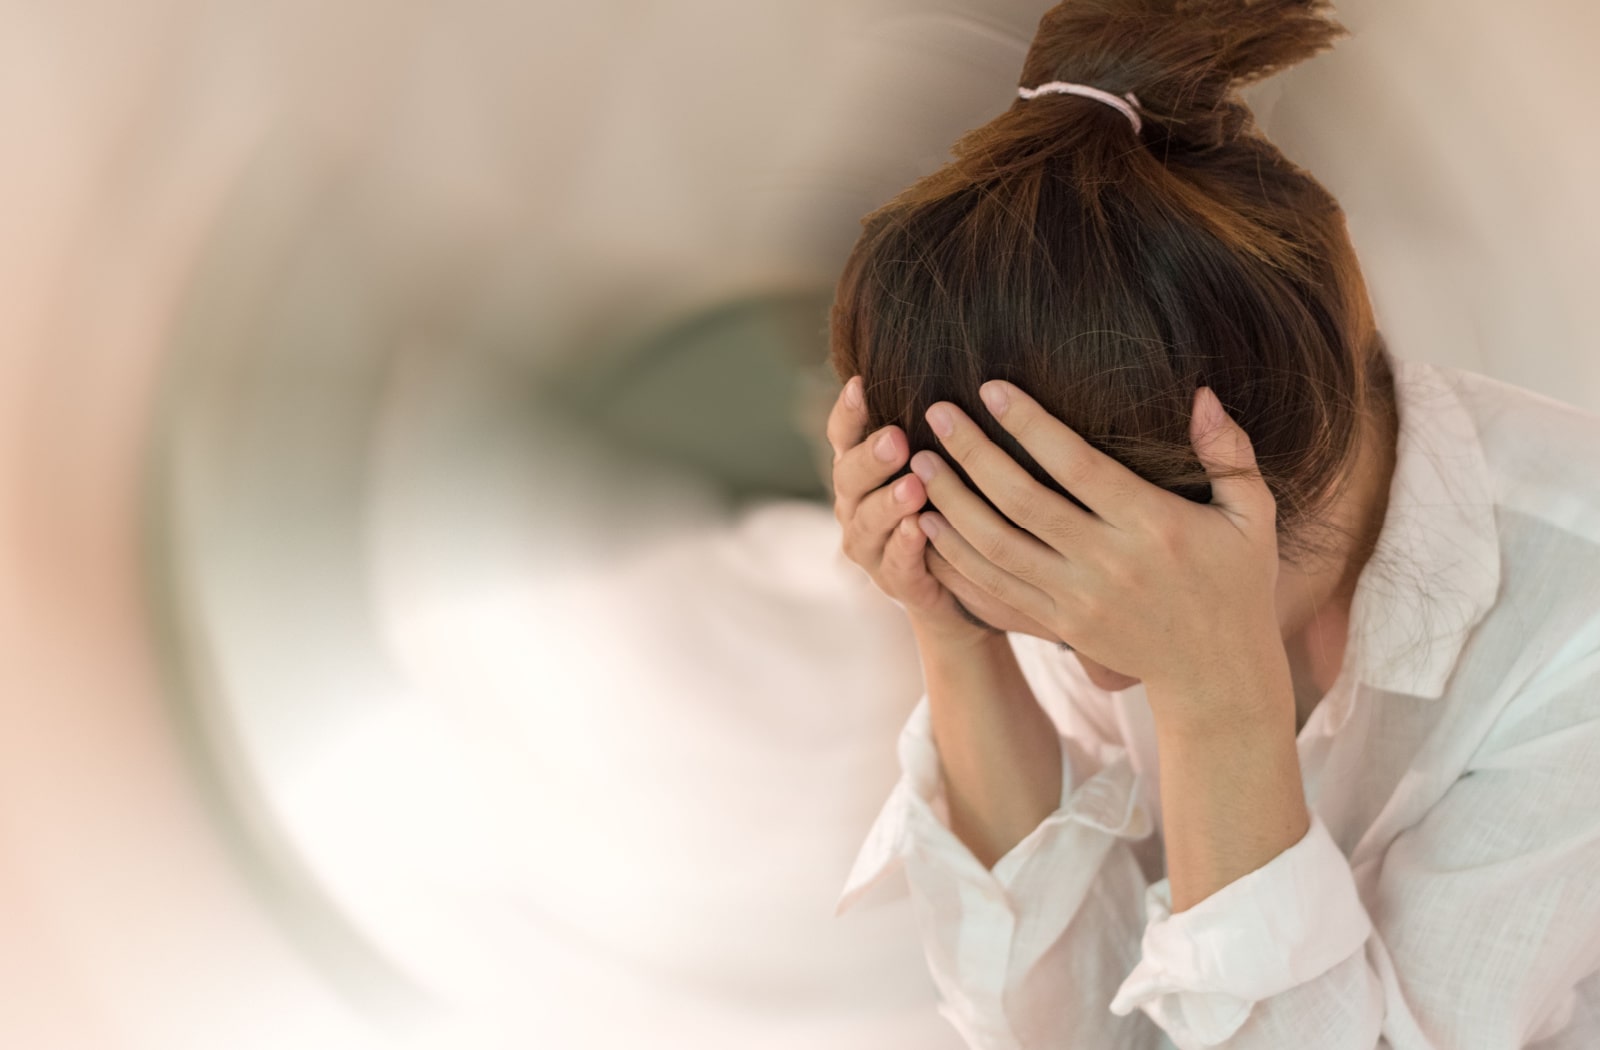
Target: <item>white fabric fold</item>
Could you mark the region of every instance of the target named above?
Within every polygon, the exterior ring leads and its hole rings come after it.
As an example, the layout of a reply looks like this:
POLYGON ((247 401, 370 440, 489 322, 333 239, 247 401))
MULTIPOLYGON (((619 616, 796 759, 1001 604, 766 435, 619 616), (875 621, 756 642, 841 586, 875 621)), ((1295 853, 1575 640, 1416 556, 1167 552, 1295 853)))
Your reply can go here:
POLYGON ((926 731, 926 696, 900 736, 902 775, 855 864, 841 907, 902 858, 927 960, 945 1015, 974 1050, 1375 1050, 1569 1050, 1600 1045, 1600 642, 1600 457, 1600 418, 1483 376, 1397 360, 1401 423, 1397 465, 1378 549, 1357 582, 1345 666, 1296 739, 1311 824, 1300 841, 1176 916, 1160 868, 1160 758, 1148 699, 1137 688, 1109 694, 1044 640, 1012 634, 1021 669, 1059 733, 1064 764, 1061 805, 987 871, 946 827, 937 753, 926 731))
POLYGON ((927 694, 921 695, 900 734, 898 749, 902 773, 864 839, 834 909, 839 916, 900 865, 913 843, 914 828, 959 858, 963 853, 970 864, 956 859, 968 879, 1005 900, 1005 892, 1061 823, 1070 821, 1124 839, 1141 839, 1152 832, 1151 816, 1139 800, 1139 780, 1119 748, 1112 751, 1113 761, 1076 788, 1073 783, 1075 766, 1085 764, 1080 747, 1061 737, 1062 800, 1057 810, 998 860, 992 869, 985 869, 950 830, 944 785, 931 732, 931 715, 927 694))
POLYGON ((1186 1050, 1220 1045, 1246 1022, 1253 1004, 1312 980, 1361 950, 1373 927, 1360 899, 1349 864, 1314 812, 1307 832, 1295 845, 1181 913, 1171 914, 1170 883, 1164 878, 1145 889, 1147 924, 1141 944, 1142 958, 1118 991, 1109 1008, 1120 1016, 1141 1008, 1186 1050))

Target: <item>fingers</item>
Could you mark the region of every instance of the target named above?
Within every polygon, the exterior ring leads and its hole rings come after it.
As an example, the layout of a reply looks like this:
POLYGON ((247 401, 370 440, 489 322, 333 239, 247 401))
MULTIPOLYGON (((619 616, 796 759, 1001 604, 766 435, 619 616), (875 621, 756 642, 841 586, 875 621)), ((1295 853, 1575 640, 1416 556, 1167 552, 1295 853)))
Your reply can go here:
POLYGON ((1211 504, 1231 510, 1244 511, 1247 518, 1276 519, 1276 502, 1259 469, 1250 437, 1227 411, 1211 387, 1200 387, 1194 398, 1190 426, 1191 441, 1202 463, 1210 474, 1213 493, 1211 504))
MULTIPOLYGON (((940 445, 1004 515, 1064 555, 1082 546, 1085 531, 1095 526, 1095 516, 1063 496, 1043 486, 974 422, 965 412, 945 400, 929 406, 927 416, 930 424, 942 418, 947 434, 935 426, 940 445)), ((958 517, 955 526, 970 537, 974 535, 958 517)))
POLYGON ((972 625, 955 610, 953 598, 930 570, 929 562, 938 556, 917 524, 916 515, 908 515, 893 529, 888 538, 879 575, 888 591, 896 595, 907 609, 931 617, 931 622, 953 624, 959 621, 959 631, 966 634, 972 625))
MULTIPOLYGON (((1160 495, 1165 493, 1095 447, 1016 386, 1001 380, 992 380, 980 386, 980 396, 995 419, 1063 487, 1105 521, 1119 527, 1147 513, 1151 490, 1160 495)), ((960 416, 959 409, 942 402, 953 416, 960 416)))
POLYGON ((879 487, 902 466, 909 449, 904 433, 898 426, 889 425, 863 438, 867 415, 864 399, 860 399, 862 378, 854 375, 842 389, 830 413, 827 425, 828 439, 834 450, 833 483, 836 518, 848 527, 859 503, 866 494, 879 487))
POLYGON ((1051 623, 1054 603, 1045 592, 1007 572, 979 553, 951 526, 949 520, 937 512, 931 511, 918 515, 919 527, 932 532, 930 540, 937 553, 965 578, 984 592, 1040 623, 1051 623))
POLYGON ((1044 580, 1049 567, 1063 563, 1063 555, 1031 533, 1007 521, 964 484, 956 473, 933 452, 924 450, 912 457, 911 464, 917 476, 922 479, 930 500, 959 534, 963 546, 976 552, 986 564, 1008 576, 1035 583, 1044 580))
POLYGON ((922 583, 922 578, 927 572, 923 554, 927 539, 923 531, 918 527, 916 515, 906 515, 886 536, 880 571, 885 580, 903 593, 908 593, 916 586, 922 583))
POLYGON ((905 436, 899 427, 891 425, 876 432, 835 461, 833 479, 836 512, 842 521, 847 521, 856 513, 858 505, 867 495, 880 487, 904 465, 909 449, 905 436))
POLYGON ((830 412, 826 426, 826 436, 834 451, 835 462, 850 449, 861 443, 868 416, 863 393, 863 379, 859 376, 852 376, 841 390, 830 412))
POLYGON ((847 555, 870 571, 878 566, 884 557, 885 546, 896 527, 904 519, 911 517, 914 530, 921 536, 920 529, 915 529, 914 513, 926 502, 926 492, 917 476, 907 475, 891 485, 878 487, 862 499, 849 521, 843 543, 847 555))
MULTIPOLYGON (((1093 516, 1039 482, 998 445, 964 411, 948 402, 938 402, 925 413, 947 455, 961 466, 975 485, 1006 517, 1064 555, 1081 546, 1083 532, 1094 524, 1093 516)), ((953 510, 949 515, 963 534, 976 540, 976 533, 953 510)), ((933 490, 936 503, 940 492, 933 490)), ((974 496, 972 502, 982 505, 974 496)))

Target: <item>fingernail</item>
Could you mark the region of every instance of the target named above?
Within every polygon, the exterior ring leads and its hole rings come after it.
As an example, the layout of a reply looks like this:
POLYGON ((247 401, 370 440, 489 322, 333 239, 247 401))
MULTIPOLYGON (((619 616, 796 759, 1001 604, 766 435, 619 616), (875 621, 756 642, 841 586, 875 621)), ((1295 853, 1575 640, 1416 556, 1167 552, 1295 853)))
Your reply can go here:
POLYGON ((1003 387, 998 383, 990 383, 980 388, 980 396, 993 415, 998 417, 1004 414, 1009 404, 1009 400, 1004 391, 1003 387))
POLYGON ((939 532, 939 527, 931 515, 923 515, 919 517, 919 525, 930 540, 936 538, 939 532))
POLYGON ((899 502, 906 502, 908 498, 910 487, 909 478, 903 478, 892 488, 892 493, 895 500, 899 502))
POLYGON ((947 408, 942 405, 937 405, 930 408, 926 413, 926 417, 936 434, 941 437, 949 437, 953 431, 953 418, 947 408))
POLYGON ((850 407, 857 409, 862 408, 861 380, 859 376, 853 376, 847 383, 845 391, 846 400, 850 407))
POLYGON ((910 464, 914 472, 925 484, 931 481, 935 473, 934 459, 931 454, 925 455, 920 454, 913 458, 910 464))
POLYGON ((886 431, 874 444, 874 453, 882 462, 893 462, 896 456, 892 434, 886 431))

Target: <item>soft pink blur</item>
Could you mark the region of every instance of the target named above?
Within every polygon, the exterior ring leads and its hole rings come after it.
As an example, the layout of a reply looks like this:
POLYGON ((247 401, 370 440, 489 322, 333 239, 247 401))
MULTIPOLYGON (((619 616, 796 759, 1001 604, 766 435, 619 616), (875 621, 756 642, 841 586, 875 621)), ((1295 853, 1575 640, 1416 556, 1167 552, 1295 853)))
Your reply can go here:
MULTIPOLYGON (((0 1046, 69 1050, 632 1046, 667 1021, 701 1047, 958 1047, 934 1009, 903 896, 835 922, 832 900, 894 774, 894 737, 918 690, 914 653, 894 608, 833 557, 835 523, 823 505, 778 503, 736 523, 719 520, 692 479, 636 475, 517 415, 504 390, 599 332, 619 339, 737 294, 830 283, 864 213, 943 158, 951 140, 1010 103, 1022 51, 1047 3, 972 3, 971 14, 868 0, 557 5, 476 0, 265 4, 243 0, 9 0, 0 11, 0 464, 0 1046), (371 411, 370 491, 256 518, 238 500, 273 483, 274 445, 309 433, 297 407, 346 383, 371 411), (192 603, 177 654, 217 674, 202 724, 227 727, 224 798, 196 772, 158 642, 146 518, 157 490, 192 603), (346 666, 278 659, 333 604, 251 605, 318 552, 272 544, 319 516, 363 547, 341 561, 368 601, 346 666), (233 843, 256 838, 391 981, 380 992, 340 966, 331 924, 270 898, 233 843), (279 360, 268 334, 293 308, 324 319, 349 302, 354 334, 279 360), (172 490, 147 474, 156 427, 182 419, 172 490), (184 338, 212 355, 184 379, 182 407, 159 400, 184 338), (351 713, 315 721, 315 681, 351 713)), ((1600 93, 1600 8, 1574 0, 1540 5, 1356 0, 1339 6, 1353 39, 1250 93, 1270 134, 1342 199, 1394 352, 1482 372, 1600 411, 1600 347, 1590 306, 1600 267, 1600 149, 1587 108, 1600 93)))

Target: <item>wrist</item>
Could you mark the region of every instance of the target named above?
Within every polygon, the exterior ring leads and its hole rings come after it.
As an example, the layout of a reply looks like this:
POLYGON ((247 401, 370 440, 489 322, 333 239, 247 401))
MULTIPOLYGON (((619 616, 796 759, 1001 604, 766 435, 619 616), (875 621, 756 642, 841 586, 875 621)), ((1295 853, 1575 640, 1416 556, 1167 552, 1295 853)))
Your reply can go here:
POLYGON ((920 650, 925 654, 952 654, 961 656, 984 653, 992 650, 998 645, 1010 647, 1004 632, 980 628, 964 622, 956 623, 928 620, 912 614, 910 621, 913 633, 920 650))
POLYGON ((1267 735, 1284 735, 1292 741, 1295 737, 1296 714, 1293 680, 1287 661, 1280 648, 1278 660, 1265 659, 1247 664, 1227 677, 1195 675, 1185 681, 1146 683, 1146 694, 1153 716, 1157 737, 1173 741, 1210 741, 1267 735))
POLYGON ((1146 681, 1146 693, 1158 738, 1179 739, 1219 739, 1267 731, 1274 734, 1286 727, 1289 738, 1294 739, 1294 679, 1282 642, 1248 651, 1243 650, 1226 664, 1211 671, 1196 671, 1183 679, 1146 681))

